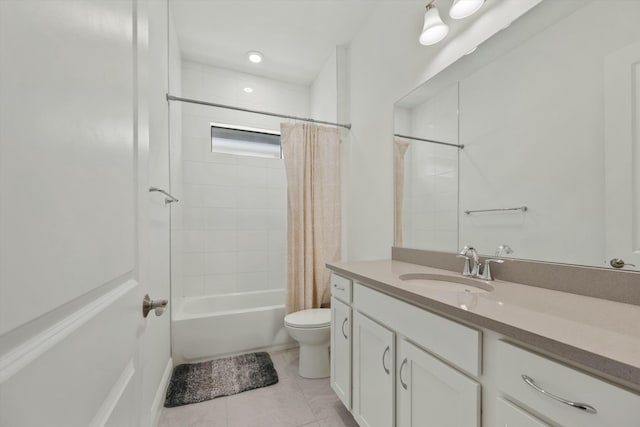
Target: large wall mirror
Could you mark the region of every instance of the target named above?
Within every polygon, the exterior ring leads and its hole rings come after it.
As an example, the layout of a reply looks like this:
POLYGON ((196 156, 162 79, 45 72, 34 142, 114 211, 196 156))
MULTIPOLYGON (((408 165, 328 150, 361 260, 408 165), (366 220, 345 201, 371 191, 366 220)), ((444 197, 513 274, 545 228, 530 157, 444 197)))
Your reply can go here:
POLYGON ((396 246, 454 252, 464 245, 473 245, 481 254, 583 265, 640 270, 640 24, 640 1, 610 0, 579 1, 571 0, 545 0, 519 19, 398 102, 395 109, 394 161, 396 197, 396 246))

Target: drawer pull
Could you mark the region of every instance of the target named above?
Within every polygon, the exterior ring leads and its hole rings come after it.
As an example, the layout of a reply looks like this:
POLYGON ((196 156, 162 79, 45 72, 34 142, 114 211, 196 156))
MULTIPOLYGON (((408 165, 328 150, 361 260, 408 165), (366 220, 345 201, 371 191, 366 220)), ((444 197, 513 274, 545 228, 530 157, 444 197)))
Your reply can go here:
POLYGON ((390 374, 390 370, 386 367, 385 360, 386 355, 390 350, 390 346, 387 346, 382 356, 382 364, 383 368, 386 373, 386 374, 390 374))
POLYGON ((402 386, 406 391, 408 387, 407 385, 403 380, 402 375, 404 366, 406 365, 408 361, 407 358, 405 358, 402 363, 399 370, 399 380, 402 386))
POLYGON ((338 284, 333 284, 333 287, 341 291, 345 291, 345 288, 337 285, 338 284))
POLYGON ((526 375, 522 375, 522 379, 531 387, 535 390, 551 398, 552 399, 567 405, 586 412, 588 413, 595 414, 598 412, 594 407, 587 404, 569 401, 546 391, 536 384, 533 379, 526 375))
POLYGON ((342 333, 345 339, 348 339, 348 337, 345 332, 344 329, 346 323, 348 319, 349 318, 345 318, 342 324, 342 329, 341 327, 342 333))

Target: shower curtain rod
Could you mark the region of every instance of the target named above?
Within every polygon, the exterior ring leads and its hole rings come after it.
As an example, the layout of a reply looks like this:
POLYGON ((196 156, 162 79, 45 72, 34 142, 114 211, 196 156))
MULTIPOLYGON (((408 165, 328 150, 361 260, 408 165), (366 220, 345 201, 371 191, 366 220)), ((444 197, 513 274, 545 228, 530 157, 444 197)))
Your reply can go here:
POLYGON ((185 98, 180 97, 167 94, 166 97, 167 101, 177 101, 202 105, 233 110, 258 114, 282 118, 309 122, 329 125, 351 129, 351 123, 344 124, 299 117, 275 113, 248 109, 232 106, 185 98))
POLYGON ((394 134, 394 136, 402 138, 420 141, 428 142, 436 144, 449 146, 456 147, 460 149, 461 149, 465 148, 463 144, 457 145, 459 144, 448 143, 434 140, 415 137, 404 135, 398 134, 394 134))

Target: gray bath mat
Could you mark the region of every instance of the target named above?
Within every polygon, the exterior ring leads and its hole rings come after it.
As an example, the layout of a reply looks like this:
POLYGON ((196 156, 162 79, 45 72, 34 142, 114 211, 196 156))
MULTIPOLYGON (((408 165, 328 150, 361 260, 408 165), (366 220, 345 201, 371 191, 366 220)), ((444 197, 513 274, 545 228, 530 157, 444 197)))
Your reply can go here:
POLYGON ((257 352, 199 363, 178 365, 174 369, 168 389, 164 406, 172 407, 205 401, 218 397, 232 395, 245 391, 271 385, 278 382, 278 376, 270 357, 267 352, 257 352))

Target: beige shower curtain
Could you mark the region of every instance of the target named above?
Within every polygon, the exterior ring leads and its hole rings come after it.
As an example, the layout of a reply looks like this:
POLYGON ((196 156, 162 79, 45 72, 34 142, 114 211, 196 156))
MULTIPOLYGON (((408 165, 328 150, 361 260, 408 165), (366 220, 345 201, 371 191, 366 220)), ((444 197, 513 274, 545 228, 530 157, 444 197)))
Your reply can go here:
POLYGON ((403 241, 402 230, 403 201, 404 193, 404 184, 405 162, 404 160, 405 154, 410 145, 408 142, 396 140, 394 142, 394 246, 402 246, 402 239, 403 241))
POLYGON ((325 266, 326 262, 339 260, 341 247, 340 142, 338 129, 308 124, 281 124, 281 142, 286 170, 288 189, 288 217, 287 232, 288 236, 287 309, 288 313, 310 308, 315 308, 330 302, 330 274, 325 266))

